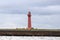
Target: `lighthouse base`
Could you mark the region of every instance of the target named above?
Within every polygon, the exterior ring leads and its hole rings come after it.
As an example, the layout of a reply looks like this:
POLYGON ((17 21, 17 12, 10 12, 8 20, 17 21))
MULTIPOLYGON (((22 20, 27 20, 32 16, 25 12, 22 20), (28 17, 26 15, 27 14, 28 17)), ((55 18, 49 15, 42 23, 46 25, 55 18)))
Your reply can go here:
POLYGON ((28 30, 31 30, 33 28, 28 28, 28 30))

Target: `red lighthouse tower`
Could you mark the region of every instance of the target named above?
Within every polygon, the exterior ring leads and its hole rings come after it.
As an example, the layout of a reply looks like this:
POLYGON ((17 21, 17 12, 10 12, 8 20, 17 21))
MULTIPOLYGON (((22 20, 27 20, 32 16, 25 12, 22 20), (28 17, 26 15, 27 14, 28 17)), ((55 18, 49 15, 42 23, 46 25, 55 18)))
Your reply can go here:
POLYGON ((31 28, 31 12, 29 10, 28 15, 28 30, 31 30, 32 26, 31 28))

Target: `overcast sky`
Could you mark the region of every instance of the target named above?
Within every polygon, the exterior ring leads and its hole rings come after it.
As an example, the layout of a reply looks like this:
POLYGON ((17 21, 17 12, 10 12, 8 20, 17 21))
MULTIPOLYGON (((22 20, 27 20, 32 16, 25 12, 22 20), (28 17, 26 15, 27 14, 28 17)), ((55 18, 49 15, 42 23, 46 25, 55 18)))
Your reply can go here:
POLYGON ((11 28, 24 27, 26 28, 27 26, 27 15, 28 11, 31 11, 32 15, 32 27, 39 28, 51 29, 50 28, 56 29, 60 29, 60 0, 0 0, 0 28, 11 28))

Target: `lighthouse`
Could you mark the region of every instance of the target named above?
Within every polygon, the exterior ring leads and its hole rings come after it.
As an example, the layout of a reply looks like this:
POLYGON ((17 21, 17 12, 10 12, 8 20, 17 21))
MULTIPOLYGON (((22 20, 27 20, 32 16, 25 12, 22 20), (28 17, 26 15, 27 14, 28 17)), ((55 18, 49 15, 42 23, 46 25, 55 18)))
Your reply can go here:
POLYGON ((31 30, 32 26, 31 25, 31 12, 29 10, 27 17, 28 15, 28 30, 31 30))

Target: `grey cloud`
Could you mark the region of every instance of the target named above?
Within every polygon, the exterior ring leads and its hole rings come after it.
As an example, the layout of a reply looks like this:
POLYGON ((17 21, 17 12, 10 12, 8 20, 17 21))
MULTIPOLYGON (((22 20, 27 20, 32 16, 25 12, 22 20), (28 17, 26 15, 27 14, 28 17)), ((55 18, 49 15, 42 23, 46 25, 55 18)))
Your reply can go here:
POLYGON ((60 0, 32 0, 34 1, 30 0, 31 4, 30 2, 30 5, 35 6, 40 6, 44 7, 45 6, 56 5, 60 5, 60 0))
POLYGON ((45 15, 53 15, 57 14, 55 15, 60 14, 60 5, 54 5, 56 6, 52 6, 42 7, 31 7, 31 9, 32 13, 36 14, 45 15))
POLYGON ((33 14, 37 14, 46 15, 56 14, 60 14, 60 10, 59 12, 60 8, 60 0, 1 0, 3 1, 0 0, 0 14, 1 12, 6 13, 14 13, 12 14, 16 13, 14 14, 18 13, 16 14, 23 13, 25 14, 29 8, 31 10, 33 14), (59 7, 58 8, 58 6, 59 6, 59 7), (58 10, 55 10, 56 9, 58 10))

